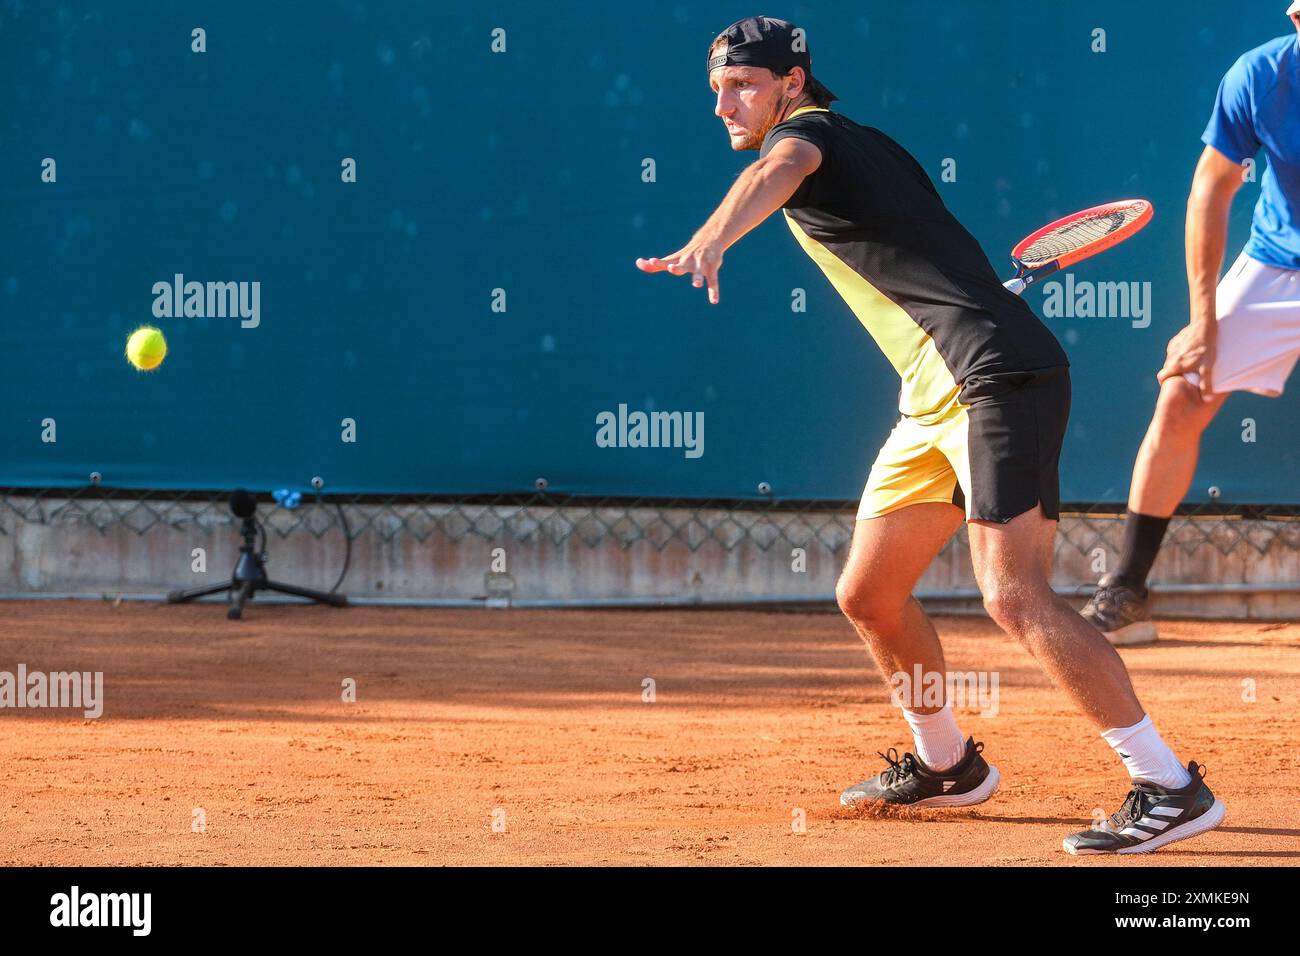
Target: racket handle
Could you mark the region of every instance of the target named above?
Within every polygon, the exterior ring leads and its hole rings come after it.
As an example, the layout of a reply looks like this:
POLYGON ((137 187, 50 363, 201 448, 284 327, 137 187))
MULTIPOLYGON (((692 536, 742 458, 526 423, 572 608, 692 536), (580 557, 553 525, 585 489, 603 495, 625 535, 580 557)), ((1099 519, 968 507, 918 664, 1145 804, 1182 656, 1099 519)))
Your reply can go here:
POLYGON ((1009 291, 1020 296, 1029 284, 1024 277, 1016 277, 1004 283, 1004 287, 1009 291))

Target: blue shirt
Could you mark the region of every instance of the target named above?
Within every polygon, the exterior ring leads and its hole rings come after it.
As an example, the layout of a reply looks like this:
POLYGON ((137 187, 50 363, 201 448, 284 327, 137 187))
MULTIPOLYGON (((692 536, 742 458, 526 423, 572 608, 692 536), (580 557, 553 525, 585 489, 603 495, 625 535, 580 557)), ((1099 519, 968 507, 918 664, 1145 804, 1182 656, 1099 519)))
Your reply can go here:
POLYGON ((1265 264, 1288 269, 1300 269, 1300 40, 1295 33, 1264 44, 1242 55, 1223 78, 1203 141, 1237 164, 1257 154, 1262 147, 1269 163, 1261 179, 1261 191, 1254 213, 1251 236, 1244 253, 1265 264))

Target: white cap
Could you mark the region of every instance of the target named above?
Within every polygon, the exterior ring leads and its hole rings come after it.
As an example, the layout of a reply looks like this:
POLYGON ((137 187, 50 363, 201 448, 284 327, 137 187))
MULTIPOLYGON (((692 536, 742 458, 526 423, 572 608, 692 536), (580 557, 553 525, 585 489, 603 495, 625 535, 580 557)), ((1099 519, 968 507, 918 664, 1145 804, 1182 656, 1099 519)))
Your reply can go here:
POLYGON ((1292 16, 1300 12, 1300 0, 1294 0, 1296 1, 1291 3, 1287 10, 1287 16, 1292 16))

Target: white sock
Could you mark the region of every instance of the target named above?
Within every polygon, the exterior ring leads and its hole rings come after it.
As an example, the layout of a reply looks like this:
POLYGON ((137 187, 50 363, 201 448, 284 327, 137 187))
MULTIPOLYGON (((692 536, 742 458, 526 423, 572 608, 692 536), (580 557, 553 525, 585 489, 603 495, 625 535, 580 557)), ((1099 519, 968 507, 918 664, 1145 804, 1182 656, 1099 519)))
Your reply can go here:
POLYGON ((950 705, 946 705, 935 714, 924 715, 905 710, 903 714, 913 734, 916 755, 930 769, 938 771, 947 770, 959 763, 965 755, 965 741, 956 724, 950 705))
POLYGON ((1191 776, 1159 734, 1148 715, 1144 715, 1141 721, 1129 727, 1108 729, 1102 732, 1102 736, 1121 758, 1132 779, 1146 780, 1168 789, 1182 789, 1191 782, 1191 776))

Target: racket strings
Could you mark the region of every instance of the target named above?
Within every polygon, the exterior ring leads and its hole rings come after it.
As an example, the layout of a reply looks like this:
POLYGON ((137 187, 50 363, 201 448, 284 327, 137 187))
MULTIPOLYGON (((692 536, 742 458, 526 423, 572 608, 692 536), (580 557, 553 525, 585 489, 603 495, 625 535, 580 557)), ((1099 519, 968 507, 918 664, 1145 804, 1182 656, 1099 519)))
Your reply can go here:
POLYGON ((1140 217, 1144 211, 1143 205, 1113 210, 1074 220, 1040 237, 1030 244, 1018 258, 1026 266, 1032 268, 1061 258, 1107 237, 1140 217))

